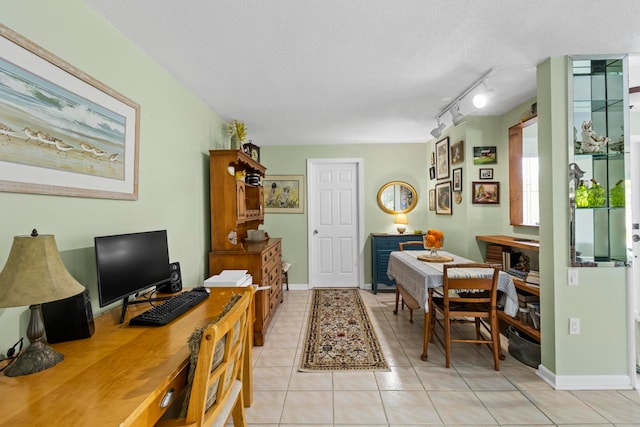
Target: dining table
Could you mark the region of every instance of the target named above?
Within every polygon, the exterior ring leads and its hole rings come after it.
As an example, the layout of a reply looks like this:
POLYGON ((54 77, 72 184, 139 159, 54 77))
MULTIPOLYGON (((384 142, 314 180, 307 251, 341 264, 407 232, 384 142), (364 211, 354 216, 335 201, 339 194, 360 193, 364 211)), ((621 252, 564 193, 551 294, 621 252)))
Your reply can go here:
MULTIPOLYGON (((388 266, 387 275, 396 282, 396 300, 394 314, 397 314, 399 297, 403 295, 403 300, 412 310, 419 309, 424 310, 424 327, 422 360, 427 360, 427 343, 429 332, 430 319, 429 306, 429 289, 441 288, 443 284, 443 265, 449 264, 473 263, 474 261, 446 251, 438 251, 439 259, 452 259, 446 262, 431 262, 423 260, 430 254, 430 250, 391 251, 388 266)), ((498 278, 498 291, 503 292, 499 302, 500 309, 510 316, 515 317, 518 313, 518 298, 515 285, 510 274, 500 270, 498 278)), ((486 274, 487 276, 491 274, 491 269, 478 269, 478 275, 486 274)))

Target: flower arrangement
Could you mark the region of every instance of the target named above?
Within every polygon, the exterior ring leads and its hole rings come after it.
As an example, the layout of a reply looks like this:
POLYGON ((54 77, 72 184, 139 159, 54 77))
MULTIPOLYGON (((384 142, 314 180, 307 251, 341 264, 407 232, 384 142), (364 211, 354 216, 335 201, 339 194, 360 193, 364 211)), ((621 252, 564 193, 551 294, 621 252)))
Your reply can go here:
POLYGON ((233 122, 228 124, 229 135, 231 136, 231 149, 240 149, 247 136, 247 128, 243 122, 234 119, 233 122))

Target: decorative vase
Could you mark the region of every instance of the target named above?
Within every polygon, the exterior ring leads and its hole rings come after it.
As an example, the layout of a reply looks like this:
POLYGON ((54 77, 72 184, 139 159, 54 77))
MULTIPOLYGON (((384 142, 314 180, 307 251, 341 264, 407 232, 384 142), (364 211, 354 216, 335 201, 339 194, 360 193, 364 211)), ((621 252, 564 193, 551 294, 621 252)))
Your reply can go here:
POLYGON ((588 204, 590 208, 595 208, 604 206, 606 199, 606 192, 604 188, 594 179, 592 179, 592 185, 588 191, 588 204))
POLYGON ((615 185, 615 186, 610 189, 609 194, 609 201, 611 207, 624 207, 625 201, 624 180, 620 179, 615 185))
POLYGON ((236 132, 232 133, 230 140, 230 149, 237 150, 241 149, 241 141, 236 132))
POLYGON ((589 207, 588 194, 588 190, 583 180, 580 180, 580 184, 576 190, 575 201, 577 208, 584 208, 589 207))

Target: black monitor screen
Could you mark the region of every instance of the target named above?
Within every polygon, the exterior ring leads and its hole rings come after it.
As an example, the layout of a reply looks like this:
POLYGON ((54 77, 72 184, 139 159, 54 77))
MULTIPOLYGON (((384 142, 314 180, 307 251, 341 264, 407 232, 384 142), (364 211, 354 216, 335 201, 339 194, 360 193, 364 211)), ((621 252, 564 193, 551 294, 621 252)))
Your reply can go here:
POLYGON ((170 281, 168 247, 166 230, 98 237, 94 238, 97 269, 99 300, 100 308, 105 306, 142 290, 165 283, 170 281))

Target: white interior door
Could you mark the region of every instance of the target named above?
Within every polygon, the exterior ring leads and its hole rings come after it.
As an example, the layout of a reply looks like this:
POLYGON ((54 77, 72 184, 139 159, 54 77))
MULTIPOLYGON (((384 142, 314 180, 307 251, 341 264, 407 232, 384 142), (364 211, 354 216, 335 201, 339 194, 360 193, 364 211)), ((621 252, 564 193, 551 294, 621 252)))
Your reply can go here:
POLYGON ((309 282, 310 288, 319 287, 358 287, 362 284, 363 270, 363 241, 361 228, 362 220, 362 192, 361 187, 362 159, 308 159, 308 178, 309 282))

